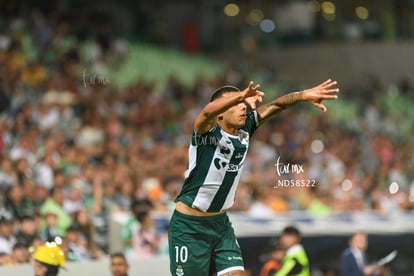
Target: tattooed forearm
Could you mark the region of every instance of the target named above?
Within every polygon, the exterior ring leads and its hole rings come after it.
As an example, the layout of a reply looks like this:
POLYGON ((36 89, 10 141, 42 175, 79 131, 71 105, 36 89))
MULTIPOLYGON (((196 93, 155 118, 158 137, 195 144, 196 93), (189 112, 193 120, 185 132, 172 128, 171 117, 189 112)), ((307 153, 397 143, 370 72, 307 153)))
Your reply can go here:
POLYGON ((295 104, 303 100, 303 93, 301 92, 294 92, 282 96, 276 99, 272 102, 273 105, 278 106, 278 107, 283 109, 295 104))
POLYGON ((262 124, 263 122, 279 113, 283 110, 288 108, 298 103, 299 102, 304 100, 303 97, 303 92, 294 92, 282 96, 276 99, 271 102, 260 107, 259 107, 258 111, 259 115, 259 124, 262 124))

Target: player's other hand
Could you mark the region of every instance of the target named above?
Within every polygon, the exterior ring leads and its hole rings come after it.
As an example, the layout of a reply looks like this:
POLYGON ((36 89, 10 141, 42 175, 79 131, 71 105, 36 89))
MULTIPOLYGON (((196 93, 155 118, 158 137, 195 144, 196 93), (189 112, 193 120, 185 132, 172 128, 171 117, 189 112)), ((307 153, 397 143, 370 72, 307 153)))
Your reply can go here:
POLYGON ((310 102, 311 104, 325 112, 327 110, 326 106, 321 102, 324 100, 332 100, 337 99, 338 95, 336 94, 340 91, 339 88, 335 87, 337 85, 337 81, 333 81, 329 78, 328 80, 312 88, 303 91, 303 100, 310 102))
POLYGON ((264 94, 265 96, 264 92, 257 90, 261 87, 260 86, 259 84, 254 85, 254 82, 252 81, 251 80, 248 86, 245 90, 242 91, 243 95, 244 98, 246 102, 252 109, 256 109, 256 102, 262 102, 263 100, 264 94))

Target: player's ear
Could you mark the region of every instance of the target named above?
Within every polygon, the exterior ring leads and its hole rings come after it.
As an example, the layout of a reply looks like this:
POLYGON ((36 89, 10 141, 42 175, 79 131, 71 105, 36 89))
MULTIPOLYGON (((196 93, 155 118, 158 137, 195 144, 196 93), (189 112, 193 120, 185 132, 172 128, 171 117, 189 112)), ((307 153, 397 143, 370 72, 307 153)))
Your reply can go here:
POLYGON ((218 117, 219 120, 223 120, 223 116, 221 115, 219 116, 218 117))

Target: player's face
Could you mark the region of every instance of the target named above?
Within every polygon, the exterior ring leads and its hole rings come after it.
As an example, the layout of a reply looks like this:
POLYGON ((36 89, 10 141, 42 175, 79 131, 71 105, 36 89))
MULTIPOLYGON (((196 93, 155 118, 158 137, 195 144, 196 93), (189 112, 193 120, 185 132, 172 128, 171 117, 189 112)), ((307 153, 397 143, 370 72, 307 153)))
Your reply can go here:
POLYGON ((113 276, 124 276, 127 274, 128 268, 128 264, 127 264, 125 259, 121 257, 113 257, 111 260, 111 271, 113 276))
MULTIPOLYGON (((244 125, 246 121, 247 104, 245 103, 240 103, 240 104, 233 106, 226 111, 222 114, 223 118, 227 125, 232 126, 230 127, 238 128, 244 125)), ((226 95, 225 93, 224 96, 226 95)))

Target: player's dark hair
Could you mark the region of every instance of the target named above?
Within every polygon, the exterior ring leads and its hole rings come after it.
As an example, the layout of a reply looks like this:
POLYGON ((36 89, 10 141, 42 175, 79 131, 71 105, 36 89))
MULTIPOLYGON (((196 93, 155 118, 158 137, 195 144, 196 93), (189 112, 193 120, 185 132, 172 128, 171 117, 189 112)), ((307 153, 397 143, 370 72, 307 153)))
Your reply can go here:
POLYGON ((228 85, 222 87, 217 89, 212 95, 210 101, 211 102, 223 96, 223 94, 227 93, 228 92, 240 92, 240 89, 234 86, 228 85))
POLYGON ((294 235, 298 237, 302 236, 301 235, 300 231, 294 226, 289 226, 285 227, 282 233, 282 235, 294 235))

